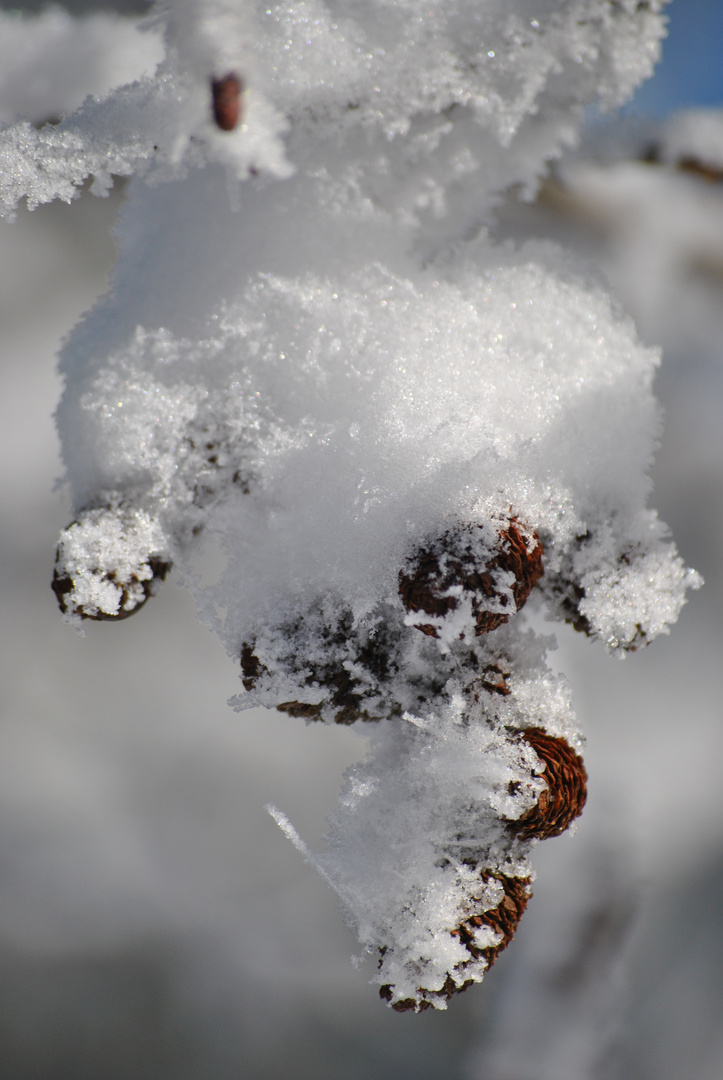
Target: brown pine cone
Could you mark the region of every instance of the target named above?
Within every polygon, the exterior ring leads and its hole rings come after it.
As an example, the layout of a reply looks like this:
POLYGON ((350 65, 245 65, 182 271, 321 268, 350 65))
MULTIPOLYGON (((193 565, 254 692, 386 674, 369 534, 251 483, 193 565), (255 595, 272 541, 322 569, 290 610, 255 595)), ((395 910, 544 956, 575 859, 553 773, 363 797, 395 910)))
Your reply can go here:
POLYGON ((552 736, 537 727, 523 731, 522 737, 545 764, 545 770, 541 775, 547 786, 540 795, 537 804, 531 808, 519 819, 508 824, 519 838, 526 839, 534 838, 543 839, 561 835, 582 812, 587 798, 587 775, 582 758, 574 751, 564 739, 552 736))
MULTIPOLYGON (((458 608, 459 600, 452 590, 459 586, 470 598, 475 621, 474 634, 480 635, 495 629, 508 621, 511 615, 520 610, 543 573, 542 546, 536 531, 530 531, 513 518, 505 529, 499 531, 492 547, 488 547, 480 527, 472 525, 445 534, 439 542, 418 552, 399 575, 399 593, 407 612, 423 612, 437 618, 443 618, 458 608), (499 584, 500 571, 513 573, 514 580, 511 586, 512 602, 507 591, 501 591, 499 584), (507 606, 509 611, 489 610, 507 606)), ((440 637, 434 624, 420 622, 414 626, 429 636, 440 637)))

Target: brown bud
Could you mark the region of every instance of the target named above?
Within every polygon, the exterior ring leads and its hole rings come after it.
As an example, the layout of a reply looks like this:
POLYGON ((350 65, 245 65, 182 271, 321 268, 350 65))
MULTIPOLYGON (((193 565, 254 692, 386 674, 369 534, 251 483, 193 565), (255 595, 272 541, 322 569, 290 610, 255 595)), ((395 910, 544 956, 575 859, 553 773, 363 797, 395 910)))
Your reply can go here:
MULTIPOLYGON (((465 526, 454 532, 447 532, 439 542, 418 552, 399 575, 399 593, 407 612, 422 612, 438 618, 443 617, 459 607, 459 599, 449 591, 460 586, 470 599, 475 620, 474 633, 480 635, 495 629, 504 623, 524 605, 536 583, 543 576, 542 547, 536 532, 528 530, 513 518, 506 528, 499 531, 492 549, 484 545, 481 530, 475 526, 465 526), (514 581, 511 587, 515 610, 509 602, 509 594, 500 592, 496 580, 499 571, 513 572, 514 581), (507 605, 511 608, 507 613, 488 609, 507 605)), ((414 626, 429 636, 438 637, 437 628, 421 621, 414 626)))
POLYGON ((237 127, 241 117, 241 95, 243 91, 243 84, 241 79, 235 72, 230 72, 219 79, 211 79, 213 116, 216 124, 221 130, 228 132, 232 131, 237 127))
POLYGON ((545 770, 541 775, 547 786, 539 796, 538 802, 519 819, 508 824, 518 837, 526 839, 533 838, 544 839, 561 835, 582 812, 587 798, 587 775, 583 761, 563 738, 551 736, 538 727, 524 730, 522 737, 545 764, 545 770))

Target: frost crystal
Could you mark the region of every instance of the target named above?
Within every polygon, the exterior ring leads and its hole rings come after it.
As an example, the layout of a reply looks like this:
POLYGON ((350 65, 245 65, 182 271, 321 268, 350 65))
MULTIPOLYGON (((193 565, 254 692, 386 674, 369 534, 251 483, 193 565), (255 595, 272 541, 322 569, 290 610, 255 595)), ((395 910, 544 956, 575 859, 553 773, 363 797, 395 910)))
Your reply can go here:
POLYGON ((240 666, 244 689, 235 706, 272 705, 307 720, 366 724, 370 757, 349 773, 318 868, 335 887, 363 946, 375 959, 381 996, 397 1009, 445 1008, 450 995, 479 980, 511 938, 531 893, 530 851, 536 840, 560 834, 582 810, 586 788, 580 736, 564 682, 544 662, 550 641, 533 633, 520 610, 537 603, 622 655, 668 631, 697 576, 685 569, 648 502, 647 472, 660 424, 651 386, 658 359, 598 284, 580 277, 563 251, 547 244, 495 245, 485 231, 498 197, 513 184, 529 195, 549 160, 572 141, 587 103, 616 104, 651 70, 665 26, 656 0, 488 0, 256 3, 180 0, 158 14, 165 28, 165 54, 154 73, 92 100, 54 127, 20 124, 2 130, 4 206, 70 197, 88 175, 104 190, 113 175, 136 174, 119 227, 119 258, 111 291, 76 329, 61 354, 65 388, 57 416, 76 520, 61 536, 54 589, 72 617, 117 618, 140 608, 173 561, 189 569, 204 534, 222 538, 228 561, 218 584, 196 588, 200 607, 240 666))

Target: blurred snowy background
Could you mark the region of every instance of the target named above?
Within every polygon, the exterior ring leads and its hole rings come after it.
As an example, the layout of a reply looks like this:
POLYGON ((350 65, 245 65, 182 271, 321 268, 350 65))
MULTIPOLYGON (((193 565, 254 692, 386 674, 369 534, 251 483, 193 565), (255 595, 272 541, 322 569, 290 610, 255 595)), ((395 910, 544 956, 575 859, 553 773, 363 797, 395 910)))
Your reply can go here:
MULTIPOLYGON (((536 235, 557 238, 602 269, 647 342, 665 346, 657 387, 667 420, 654 471, 654 504, 671 528, 684 558, 707 579, 670 635, 620 664, 569 631, 558 629, 560 665, 573 683, 577 709, 587 735, 591 798, 577 833, 538 848, 536 894, 513 945, 484 984, 452 1002, 448 1013, 398 1015, 385 1009, 349 961, 357 944, 342 924, 334 896, 280 834, 263 805, 279 803, 312 847, 318 847, 345 768, 364 748, 349 730, 305 726, 287 715, 231 712, 225 700, 238 691, 238 672, 209 633, 194 622, 194 604, 186 591, 167 586, 137 621, 89 625, 83 639, 62 623, 49 585, 55 540, 70 511, 54 484, 60 472, 52 414, 59 392, 53 356, 61 340, 104 288, 114 254, 111 231, 124 191, 44 206, 0 230, 0 350, 2 709, 0 724, 0 1074, 6 1080, 212 1080, 216 1077, 379 1080, 718 1080, 723 1074, 723 620, 723 185, 690 168, 628 160, 666 142, 657 124, 679 108, 723 106, 721 0, 674 0, 663 63, 612 132, 594 120, 582 152, 558 167, 533 206, 510 198, 499 214, 499 236, 536 235)), ((43 109, 50 72, 27 66, 11 79, 7 57, 0 73, 0 114, 43 109)), ((53 34, 70 32, 62 10, 141 14, 146 4, 75 1, 55 10, 53 34)), ((92 30, 85 48, 75 30, 79 64, 87 63, 89 91, 100 92, 112 73, 93 70, 92 30)), ((722 119, 710 144, 709 171, 723 167, 722 119)), ((29 17, 41 3, 1 5, 29 17)))

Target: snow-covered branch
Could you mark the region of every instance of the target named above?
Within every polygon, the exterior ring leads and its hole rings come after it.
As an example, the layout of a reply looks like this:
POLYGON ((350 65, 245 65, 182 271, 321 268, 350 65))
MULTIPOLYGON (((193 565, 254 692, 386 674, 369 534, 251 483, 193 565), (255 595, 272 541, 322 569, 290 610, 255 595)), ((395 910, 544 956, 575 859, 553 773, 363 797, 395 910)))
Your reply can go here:
POLYGON ((89 175, 102 193, 115 175, 136 175, 118 229, 119 257, 110 292, 78 326, 61 353, 65 387, 57 416, 75 518, 58 544, 54 588, 67 619, 119 619, 140 609, 174 563, 184 568, 205 617, 242 670, 237 709, 262 704, 308 719, 368 726, 370 757, 348 775, 318 867, 335 888, 365 951, 375 959, 381 996, 397 1009, 445 1008, 449 997, 481 977, 511 938, 530 896, 532 846, 566 829, 585 804, 583 744, 564 681, 546 666, 550 640, 536 633, 525 613, 540 607, 623 655, 669 630, 697 576, 683 565, 648 500, 647 473, 661 424, 651 385, 658 359, 598 282, 583 277, 565 251, 546 243, 494 244, 486 231, 496 204, 513 185, 530 196, 551 159, 574 141, 586 104, 618 104, 651 71, 665 26, 657 0, 576 0, 566 3, 489 0, 257 3, 226 0, 179 0, 156 11, 166 48, 155 72, 89 100, 57 125, 10 125, 0 132, 3 206, 70 198, 89 175), (216 585, 194 585, 193 562, 207 535, 222 539, 228 565, 216 585))

